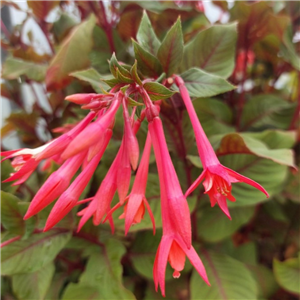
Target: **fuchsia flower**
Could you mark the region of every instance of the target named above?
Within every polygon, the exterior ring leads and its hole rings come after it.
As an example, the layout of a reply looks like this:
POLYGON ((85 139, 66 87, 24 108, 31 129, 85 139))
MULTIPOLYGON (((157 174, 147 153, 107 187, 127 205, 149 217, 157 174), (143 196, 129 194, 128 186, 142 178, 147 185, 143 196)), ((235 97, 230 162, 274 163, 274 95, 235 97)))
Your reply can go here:
POLYGON ((71 157, 95 144, 99 142, 99 140, 103 138, 103 132, 105 132, 107 128, 109 128, 113 122, 116 113, 120 105, 121 101, 120 97, 122 97, 121 93, 118 93, 115 100, 111 102, 111 105, 103 115, 101 113, 98 117, 96 121, 90 124, 75 137, 68 145, 61 156, 64 159, 71 157))
POLYGON ((52 173, 43 185, 39 190, 31 202, 29 207, 23 219, 27 219, 31 217, 39 212, 47 206, 59 196, 63 193, 68 186, 72 178, 75 174, 81 165, 86 154, 86 152, 83 152, 65 161, 63 165, 56 171, 52 173))
POLYGON ((149 123, 149 130, 153 144, 157 165, 159 177, 161 194, 161 204, 163 228, 163 236, 156 255, 153 271, 155 286, 157 291, 159 285, 163 296, 165 296, 165 273, 167 260, 174 270, 173 277, 178 279, 185 263, 185 256, 188 256, 191 262, 205 282, 209 284, 206 272, 201 260, 194 249, 191 244, 191 225, 189 208, 185 197, 182 192, 176 173, 169 154, 165 138, 161 121, 156 114, 154 106, 149 105, 151 112, 147 115, 149 123))
POLYGON ((200 123, 191 101, 189 94, 184 84, 184 81, 178 76, 175 77, 175 82, 179 88, 183 100, 187 109, 194 131, 199 155, 203 165, 204 170, 202 173, 187 191, 185 195, 187 196, 204 180, 203 184, 205 189, 205 193, 209 195, 212 207, 217 203, 229 219, 231 219, 226 200, 227 197, 231 201, 235 201, 235 199, 231 193, 231 183, 242 182, 249 184, 263 192, 268 197, 270 196, 263 187, 254 181, 222 165, 219 161, 200 123))
MULTIPOLYGON (((148 211, 153 225, 153 234, 155 234, 155 221, 150 207, 145 196, 148 174, 149 161, 151 150, 151 138, 149 133, 148 133, 142 157, 136 176, 131 193, 126 197, 124 202, 128 201, 127 202, 124 207, 124 213, 118 218, 125 219, 125 234, 127 234, 131 226, 135 224, 140 223, 144 216, 145 212, 145 206, 148 211)), ((119 208, 122 204, 120 202, 114 206, 107 215, 107 216, 104 222, 111 216, 113 212, 119 208)))
POLYGON ((101 147, 98 152, 87 165, 85 168, 72 183, 66 191, 64 191, 56 202, 50 213, 45 226, 44 231, 47 231, 60 221, 63 217, 69 213, 74 206, 77 205, 78 200, 84 189, 87 185, 89 181, 94 173, 99 163, 110 140, 112 135, 112 129, 106 131, 104 141, 101 145, 101 147))
MULTIPOLYGON (((95 225, 99 225, 103 219, 105 215, 109 213, 111 201, 112 201, 115 193, 118 190, 121 205, 125 200, 129 188, 131 172, 130 163, 128 152, 124 150, 126 142, 126 136, 124 136, 119 150, 114 160, 100 186, 96 194, 93 198, 89 206, 84 209, 77 214, 82 217, 78 226, 78 231, 80 231, 82 227, 87 221, 87 220, 93 216, 93 222, 95 225), (123 173, 125 169, 127 172, 123 173)), ((134 124, 133 129, 133 134, 135 135, 139 129, 141 124, 142 119, 138 119, 134 124)), ((111 216, 109 216, 105 219, 108 219, 110 223, 112 230, 114 230, 113 224, 111 216)))

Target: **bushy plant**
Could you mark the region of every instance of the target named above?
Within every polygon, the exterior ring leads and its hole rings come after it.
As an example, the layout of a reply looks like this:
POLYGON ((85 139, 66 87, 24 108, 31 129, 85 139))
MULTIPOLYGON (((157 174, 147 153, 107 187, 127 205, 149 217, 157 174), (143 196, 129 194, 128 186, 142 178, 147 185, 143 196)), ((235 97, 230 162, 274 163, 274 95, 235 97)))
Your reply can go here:
MULTIPOLYGON (((230 5, 225 1, 212 1, 220 10, 220 19, 212 25, 206 16, 202 1, 140 1, 27 1, 26 19, 9 31, 2 22, 2 47, 8 55, 2 66, 1 94, 16 107, 2 127, 2 137, 17 133, 23 149, 2 149, 1 223, 2 227, 2 299, 163 299, 163 295, 170 299, 296 299, 299 292, 299 171, 299 121, 299 28, 300 12, 299 3, 278 1, 249 3, 238 1, 230 5), (24 38, 24 29, 28 20, 33 20, 43 34, 51 53, 39 53, 32 31, 24 38), (29 87, 35 96, 30 107, 24 99, 24 87, 29 87)), ((2 5, 22 10, 15 2, 2 1, 2 5)))

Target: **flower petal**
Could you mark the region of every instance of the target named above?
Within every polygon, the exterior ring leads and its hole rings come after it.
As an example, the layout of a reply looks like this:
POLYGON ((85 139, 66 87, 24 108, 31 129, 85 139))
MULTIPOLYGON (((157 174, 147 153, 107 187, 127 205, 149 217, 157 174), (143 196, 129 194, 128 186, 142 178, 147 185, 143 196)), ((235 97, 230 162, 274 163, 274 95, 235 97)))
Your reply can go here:
POLYGON ((185 197, 189 197, 187 196, 192 193, 194 191, 204 178, 206 174, 206 170, 204 170, 200 175, 188 189, 185 194, 185 197))
POLYGON ((230 177, 236 178, 235 179, 239 182, 243 182, 252 186, 256 188, 262 192, 269 198, 269 195, 267 191, 259 184, 253 180, 250 179, 230 169, 226 167, 224 167, 228 173, 230 177))

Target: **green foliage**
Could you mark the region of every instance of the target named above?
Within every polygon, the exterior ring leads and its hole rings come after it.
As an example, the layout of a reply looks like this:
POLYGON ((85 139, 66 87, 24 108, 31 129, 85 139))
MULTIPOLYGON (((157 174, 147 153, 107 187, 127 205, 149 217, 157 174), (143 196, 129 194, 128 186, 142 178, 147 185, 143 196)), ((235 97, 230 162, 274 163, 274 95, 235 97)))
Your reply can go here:
POLYGON ((53 275, 55 271, 54 263, 51 263, 32 273, 18 274, 12 276, 12 288, 15 294, 20 300, 27 299, 44 299, 48 289, 52 280, 53 275))
POLYGON ((234 63, 235 49, 233 46, 236 42, 237 34, 236 23, 223 25, 215 25, 198 33, 196 37, 185 46, 182 63, 180 68, 181 72, 187 70, 193 67, 197 67, 207 72, 226 78, 230 76, 234 68, 234 63))
POLYGON ((300 294, 299 282, 300 278, 300 266, 299 257, 297 258, 292 258, 287 260, 283 262, 281 262, 275 259, 273 263, 275 277, 279 285, 285 289, 291 292, 298 294, 300 294))
POLYGON ((224 79, 205 72, 196 68, 192 68, 182 74, 181 75, 186 84, 188 90, 191 97, 209 97, 217 95, 234 89, 235 88, 224 79))
MULTIPOLYGON (((228 202, 232 220, 228 219, 216 204, 213 209, 201 183, 187 199, 192 219, 192 242, 206 268, 211 285, 207 286, 187 259, 180 278, 174 280, 169 262, 166 268, 166 299, 156 292, 153 280, 153 264, 163 230, 161 214, 160 187, 153 149, 151 154, 146 196, 155 219, 156 233, 153 237, 152 223, 147 210, 140 223, 130 227, 128 234, 124 237, 124 219, 118 219, 124 211, 124 205, 113 214, 115 228, 114 237, 107 223, 94 226, 90 219, 79 233, 77 229, 79 217, 75 214, 86 207, 86 203, 75 206, 51 231, 42 232, 53 204, 28 220, 23 219, 33 197, 58 164, 52 160, 50 169, 43 169, 45 160, 22 185, 13 186, 8 182, 1 185, 2 267, 2 299, 47 299, 51 300, 94 299, 184 300, 229 299, 294 299, 299 293, 299 207, 299 116, 299 43, 297 33, 300 11, 296 1, 260 1, 250 4, 245 1, 236 1, 230 5, 225 1, 211 1, 223 11, 219 19, 212 25, 197 1, 127 1, 103 3, 99 1, 27 1, 28 11, 23 22, 7 30, 1 25, 3 53, 7 55, 2 64, 1 96, 11 102, 13 110, 5 119, 1 130, 3 151, 7 150, 6 138, 17 137, 22 148, 34 148, 59 135, 87 115, 76 104, 64 101, 66 96, 77 93, 96 93, 104 95, 117 85, 124 93, 129 91, 128 106, 137 120, 145 106, 142 97, 136 97, 130 88, 145 89, 153 102, 160 105, 160 114, 167 143, 183 192, 187 189, 203 170, 196 146, 191 122, 174 81, 174 75, 180 75, 184 81, 201 124, 222 164, 261 184, 270 193, 270 200, 261 192, 244 183, 232 183, 232 193, 237 202, 228 202), (33 20, 45 37, 41 43, 26 23, 33 20), (34 94, 27 102, 27 89, 34 92, 37 86, 46 88, 34 94), (224 24, 223 12, 229 16, 229 23, 224 24)), ((96 171, 79 200, 91 197, 96 193, 120 146, 123 129, 122 108, 116 114, 113 137, 96 171)), ((1 162, 1 182, 15 172, 10 159, 1 162)), ((137 135, 141 153, 145 142, 148 123, 144 120, 137 135)), ((13 2, 2 0, 2 4, 23 12, 24 8, 13 2)), ((137 172, 132 171, 131 188, 137 172)), ((116 192, 112 206, 118 201, 116 192)))
POLYGON ((181 61, 183 53, 183 39, 180 18, 171 28, 167 33, 158 50, 157 56, 161 63, 164 71, 168 75, 175 74, 181 61))
POLYGON ((46 233, 40 233, 32 235, 31 237, 25 240, 16 241, 4 247, 1 252, 2 275, 13 275, 23 273, 32 273, 42 268, 52 261, 53 261, 57 254, 63 249, 70 237, 70 233, 65 231, 53 230, 46 233))
POLYGON ((193 270, 191 281, 191 299, 213 299, 217 300, 222 299, 250 299, 248 300, 257 299, 257 288, 256 283, 251 274, 251 273, 244 264, 236 260, 225 255, 211 252, 200 252, 200 255, 206 268, 211 285, 216 287, 214 289, 206 285, 199 276, 197 272, 193 270))
POLYGON ((91 38, 93 30, 95 23, 95 19, 93 15, 88 20, 79 25, 75 28, 72 31, 62 43, 59 50, 52 60, 50 65, 47 71, 46 78, 46 84, 48 89, 52 90, 66 86, 72 79, 67 75, 72 72, 83 69, 89 65, 88 54, 91 50, 92 46, 92 42, 91 38))

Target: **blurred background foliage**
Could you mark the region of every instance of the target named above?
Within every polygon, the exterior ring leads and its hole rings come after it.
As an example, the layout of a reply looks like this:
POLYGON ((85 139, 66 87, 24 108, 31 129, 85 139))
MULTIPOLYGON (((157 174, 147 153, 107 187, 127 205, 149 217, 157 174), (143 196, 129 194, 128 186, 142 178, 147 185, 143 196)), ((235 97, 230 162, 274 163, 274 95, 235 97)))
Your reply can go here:
MULTIPOLYGON (((36 147, 59 135, 54 129, 79 120, 86 114, 75 105, 64 101, 67 94, 100 92, 107 87, 100 79, 106 78, 109 71, 108 61, 114 51, 119 61, 133 65, 135 57, 146 75, 152 72, 143 66, 131 39, 138 40, 142 47, 141 56, 151 52, 150 45, 142 42, 137 35, 144 9, 160 41, 180 15, 186 45, 180 71, 196 66, 207 72, 228 80, 236 89, 209 99, 210 94, 198 96, 196 88, 194 104, 199 118, 222 164, 260 183, 272 195, 268 200, 254 188, 239 183, 234 185, 233 194, 238 200, 230 205, 232 222, 218 209, 212 209, 201 188, 188 199, 192 213, 193 243, 204 263, 212 286, 208 288, 188 262, 179 280, 171 278, 171 270, 167 269, 167 299, 270 299, 274 300, 299 299, 299 171, 299 153, 300 131, 299 127, 300 17, 300 3, 296 1, 238 1, 230 4, 226 1, 211 1, 221 14, 213 25, 207 17, 206 6, 200 1, 107 1, 27 1, 28 10, 20 7, 17 2, 2 1, 2 9, 21 10, 26 16, 21 24, 8 28, 1 20, 1 46, 7 57, 2 63, 1 96, 11 103, 13 111, 4 121, 1 131, 3 141, 10 136, 17 136, 21 147, 36 147), (41 51, 33 31, 25 29, 28 21, 34 21, 50 51, 41 51), (29 103, 26 99, 29 90, 32 96, 29 103)), ((89 221, 78 234, 76 209, 54 228, 46 233, 42 231, 51 206, 27 221, 22 220, 29 202, 50 173, 39 170, 33 174, 27 182, 17 187, 2 183, 1 200, 2 261, 2 299, 108 299, 162 299, 160 293, 155 293, 151 270, 161 234, 159 191, 155 162, 152 158, 146 195, 155 216, 158 232, 152 237, 151 223, 148 215, 124 237, 123 222, 115 215, 116 231, 113 236, 106 224, 95 227, 89 221)), ((162 104, 162 115, 169 148, 183 189, 200 173, 202 166, 197 154, 191 126, 180 96, 176 94, 162 104)), ((93 196, 118 150, 122 136, 122 121, 116 122, 113 139, 98 169, 81 198, 93 196)), ((1 180, 8 177, 12 169, 9 160, 2 163, 1 180)), ((145 130, 138 135, 142 146, 145 139, 145 130)), ((2 150, 8 150, 2 143, 2 150)), ((53 165, 51 171, 58 167, 53 165)))

